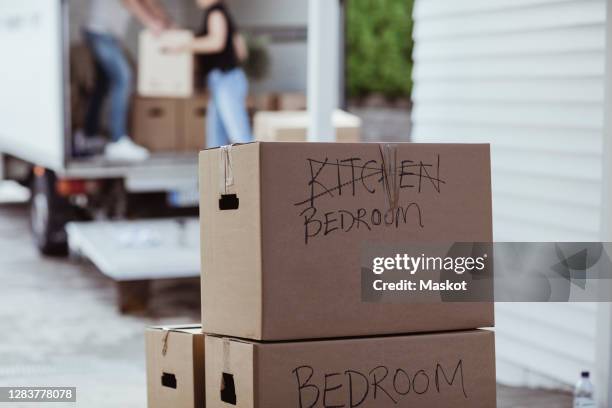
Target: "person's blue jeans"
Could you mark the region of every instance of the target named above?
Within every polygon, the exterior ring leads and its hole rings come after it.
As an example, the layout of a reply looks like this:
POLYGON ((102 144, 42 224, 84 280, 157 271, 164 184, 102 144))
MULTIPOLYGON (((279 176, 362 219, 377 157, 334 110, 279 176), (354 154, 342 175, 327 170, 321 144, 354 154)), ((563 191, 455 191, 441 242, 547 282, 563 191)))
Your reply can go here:
POLYGON ((227 145, 233 143, 245 143, 253 140, 246 105, 246 100, 248 92, 248 81, 242 69, 236 68, 226 72, 216 69, 208 74, 207 82, 211 97, 208 107, 207 116, 207 147, 209 148, 227 145))
POLYGON ((89 136, 98 135, 100 124, 100 116, 106 95, 110 92, 109 129, 113 142, 127 135, 127 126, 130 103, 133 87, 133 74, 132 69, 119 42, 111 35, 85 31, 84 35, 88 45, 92 52, 96 66, 96 84, 89 105, 85 120, 85 133, 89 136))

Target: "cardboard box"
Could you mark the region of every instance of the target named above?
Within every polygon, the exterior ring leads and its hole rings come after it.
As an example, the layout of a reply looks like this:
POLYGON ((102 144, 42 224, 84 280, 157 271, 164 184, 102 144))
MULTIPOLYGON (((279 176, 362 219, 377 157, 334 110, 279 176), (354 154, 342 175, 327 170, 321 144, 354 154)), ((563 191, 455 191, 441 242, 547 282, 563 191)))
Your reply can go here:
POLYGON ((188 30, 168 30, 158 36, 147 30, 140 32, 139 43, 138 88, 139 95, 150 97, 188 97, 192 95, 194 88, 194 59, 191 53, 168 53, 164 51, 164 47, 183 45, 193 40, 193 33, 188 30))
POLYGON ((281 340, 374 335, 468 329, 494 326, 492 303, 449 302, 418 304, 362 303, 361 257, 364 246, 375 244, 403 244, 410 242, 492 242, 491 182, 489 145, 434 144, 314 143, 270 143, 256 142, 200 152, 200 209, 202 260, 202 312, 205 332, 259 340, 281 340), (383 175, 381 153, 386 150, 395 151, 397 165, 403 162, 408 166, 404 178, 393 177, 402 185, 397 191, 397 211, 390 211, 392 224, 377 222, 374 216, 386 213, 389 201, 383 175))
POLYGON ((274 93, 262 93, 258 94, 252 94, 248 96, 246 101, 248 112, 253 113, 260 111, 276 111, 278 108, 278 95, 274 93))
POLYGON ((180 134, 181 121, 178 110, 178 102, 176 99, 162 98, 147 98, 137 97, 134 103, 132 121, 132 136, 135 142, 154 152, 174 151, 179 150, 181 137, 180 134))
POLYGON ((206 336, 206 408, 235 406, 239 408, 365 407, 474 408, 491 408, 496 406, 496 385, 494 333, 487 331, 470 331, 420 335, 280 343, 260 343, 210 336, 206 336))
POLYGON ((204 407, 205 396, 204 377, 204 336, 200 325, 186 326, 152 327, 147 329, 145 334, 147 365, 147 395, 149 408, 200 408, 204 407))
MULTIPOLYGON (((306 141, 308 124, 308 113, 305 111, 280 111, 276 112, 264 111, 260 111, 255 114, 254 119, 254 131, 255 139, 259 141, 294 142, 302 142, 306 141)), ((338 110, 334 112, 332 120, 336 131, 336 142, 360 142, 361 118, 344 111, 338 110)))
POLYGON ((287 110, 292 111, 307 110, 307 99, 305 93, 295 92, 287 92, 283 93, 278 93, 278 110, 287 110))
POLYGON ((181 142, 181 149, 185 151, 198 151, 203 150, 206 146, 206 117, 207 107, 209 99, 208 95, 198 95, 191 98, 183 100, 180 108, 182 119, 181 142))
POLYGON ((206 112, 208 100, 208 95, 197 95, 190 98, 179 99, 175 98, 147 98, 139 97, 135 99, 133 112, 132 127, 132 134, 135 142, 154 152, 199 151, 206 147, 206 112))

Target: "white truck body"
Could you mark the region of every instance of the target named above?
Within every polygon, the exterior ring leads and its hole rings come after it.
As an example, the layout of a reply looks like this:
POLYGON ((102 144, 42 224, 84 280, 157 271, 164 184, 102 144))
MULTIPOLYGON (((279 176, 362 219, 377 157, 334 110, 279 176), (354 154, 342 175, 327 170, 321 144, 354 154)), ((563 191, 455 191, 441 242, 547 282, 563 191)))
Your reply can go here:
POLYGON ((66 163, 67 113, 65 109, 67 96, 64 87, 66 83, 65 51, 64 44, 66 3, 58 1, 32 0, 0 1, 0 48, 4 56, 0 65, 0 151, 54 170, 64 169, 66 163))
POLYGON ((101 158, 71 159, 71 143, 69 88, 70 5, 75 3, 65 0, 21 0, 0 2, 0 48, 8 58, 3 58, 0 71, 0 152, 53 171, 59 177, 72 179, 125 178, 127 190, 132 192, 155 191, 172 191, 197 188, 197 155, 193 153, 176 153, 154 154, 150 160, 137 164, 111 164, 101 158))

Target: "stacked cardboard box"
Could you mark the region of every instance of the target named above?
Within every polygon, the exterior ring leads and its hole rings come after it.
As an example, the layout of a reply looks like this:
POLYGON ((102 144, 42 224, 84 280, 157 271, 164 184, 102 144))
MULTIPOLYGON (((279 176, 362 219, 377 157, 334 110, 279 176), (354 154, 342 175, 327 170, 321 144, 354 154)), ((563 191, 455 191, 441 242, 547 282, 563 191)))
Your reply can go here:
POLYGON ((194 93, 194 63, 192 55, 187 53, 167 53, 165 48, 187 43, 194 36, 191 32, 184 30, 169 30, 157 36, 146 30, 141 32, 139 40, 138 89, 139 94, 134 103, 132 125, 132 134, 136 142, 155 152, 198 151, 205 147, 205 122, 208 99, 207 95, 194 93))
POLYGON ((189 43, 193 38, 193 33, 188 30, 168 30, 161 34, 156 35, 146 29, 140 33, 139 42, 138 89, 139 95, 156 98, 187 98, 193 95, 195 71, 194 59, 192 53, 171 53, 166 50, 169 48, 179 46, 189 43))
POLYGON ((365 406, 390 407, 400 403, 425 407, 491 407, 495 405, 494 333, 475 329, 494 325, 492 303, 367 303, 362 301, 361 255, 364 245, 415 242, 490 242, 492 238, 489 146, 483 145, 435 145, 403 144, 380 146, 376 144, 254 143, 200 152, 202 255, 202 313, 206 335, 206 407, 274 407, 365 406), (377 223, 374 214, 385 213, 388 197, 384 180, 402 178, 396 198, 403 217, 396 222, 377 223), (407 169, 388 176, 383 151, 393 151, 394 161, 407 169))
MULTIPOLYGON (((186 53, 171 53, 166 49, 179 45, 185 44, 193 38, 193 34, 186 30, 169 30, 160 35, 156 35, 144 29, 139 38, 138 90, 139 96, 135 102, 133 112, 133 136, 136 142, 154 152, 195 151, 203 149, 205 145, 204 136, 206 108, 206 99, 198 95, 194 96, 194 79, 195 71, 193 55, 186 53)), ((282 111, 306 109, 306 98, 303 93, 293 92, 283 93, 264 93, 248 96, 246 104, 251 117, 260 111, 282 111)), ((266 121, 268 140, 292 141, 305 139, 305 113, 282 116, 281 123, 290 122, 289 126, 277 126, 271 124, 274 118, 266 121)), ((359 140, 358 127, 353 118, 347 119, 347 114, 337 113, 334 118, 338 131, 338 141, 355 141, 359 140)))
POLYGON ((235 406, 242 408, 296 407, 372 407, 381 408, 405 406, 445 408, 449 407, 492 408, 496 404, 493 332, 485 331, 467 331, 439 334, 421 334, 387 337, 377 337, 289 342, 260 342, 206 335, 206 408, 235 406))
POLYGON ((200 325, 186 326, 150 327, 145 334, 145 340, 147 360, 147 399, 149 408, 190 408, 203 408, 205 399, 204 378, 204 336, 200 325))
MULTIPOLYGON (((195 81, 195 67, 193 55, 186 53, 169 53, 167 49, 190 42, 194 34, 187 30, 172 29, 158 36, 147 30, 142 31, 139 36, 138 89, 139 96, 135 99, 132 122, 132 134, 136 142, 154 152, 199 151, 205 147, 205 125, 207 98, 201 95, 194 95, 195 81)), ((265 130, 259 140, 293 141, 304 141, 306 133, 306 112, 290 113, 269 116, 265 115, 261 116, 256 126, 265 130)), ((294 111, 306 109, 306 97, 303 93, 295 92, 268 93, 249 96, 246 102, 251 117, 261 111, 294 111)), ((338 132, 338 141, 358 141, 360 124, 357 118, 339 111, 334 117, 334 122, 338 132)))
POLYGON ((132 127, 132 133, 135 141, 154 152, 185 151, 199 151, 205 148, 206 138, 205 128, 206 114, 208 95, 202 94, 186 98, 147 98, 139 97, 135 99, 133 112, 132 127))
MULTIPOLYGON (((205 393, 193 386, 182 392, 205 395, 206 407, 391 407, 398 406, 488 408, 496 405, 494 333, 476 328, 494 326, 492 302, 385 303, 363 302, 361 259, 364 247, 380 244, 401 245, 410 242, 488 242, 492 241, 489 145, 470 145, 323 143, 255 143, 207 150, 200 153, 200 175, 202 246, 202 313, 204 334, 205 393), (393 202, 398 212, 385 210, 389 205, 388 184, 398 185, 393 202), (377 222, 376 213, 401 217, 387 222, 377 222)), ((149 333, 150 394, 153 399, 162 394, 154 390, 164 378, 172 385, 176 369, 161 366, 159 354, 168 339, 158 330, 149 333)), ((187 368, 201 363, 200 357, 191 352, 175 358, 187 358, 187 368)), ((164 400, 167 406, 193 406, 180 404, 174 400, 164 400)), ((189 339, 183 349, 191 350, 189 339)))

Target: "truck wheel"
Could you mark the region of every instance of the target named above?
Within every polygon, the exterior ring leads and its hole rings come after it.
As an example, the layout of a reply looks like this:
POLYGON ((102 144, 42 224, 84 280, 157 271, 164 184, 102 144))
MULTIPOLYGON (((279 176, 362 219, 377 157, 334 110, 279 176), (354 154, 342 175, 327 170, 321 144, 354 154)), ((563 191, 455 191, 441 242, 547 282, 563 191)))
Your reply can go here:
POLYGON ((45 171, 41 174, 34 174, 31 187, 30 218, 31 229, 37 246, 42 254, 54 256, 64 256, 68 254, 67 236, 64 228, 67 221, 66 214, 70 206, 66 200, 58 196, 55 190, 55 175, 49 171, 45 171))

